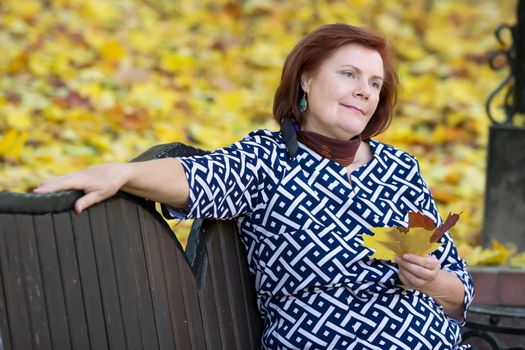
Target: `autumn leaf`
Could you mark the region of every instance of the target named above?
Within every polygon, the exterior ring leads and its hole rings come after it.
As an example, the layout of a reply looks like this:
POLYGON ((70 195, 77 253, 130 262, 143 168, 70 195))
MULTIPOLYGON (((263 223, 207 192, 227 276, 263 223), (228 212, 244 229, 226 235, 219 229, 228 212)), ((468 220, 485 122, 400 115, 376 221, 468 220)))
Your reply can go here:
POLYGON ((29 136, 27 132, 23 131, 19 132, 11 128, 4 136, 0 135, 0 157, 10 160, 14 162, 18 161, 23 148, 29 136))
POLYGON ((521 253, 516 255, 511 258, 510 257, 509 265, 512 267, 521 268, 525 268, 525 252, 523 252, 521 253))
POLYGON ((460 213, 459 214, 455 213, 456 214, 449 213, 444 223, 443 223, 438 227, 435 230, 430 239, 430 242, 436 242, 440 239, 443 234, 456 224, 459 219, 460 213))
POLYGON ((105 59, 111 61, 116 61, 122 59, 126 55, 126 51, 124 47, 120 43, 120 42, 114 39, 112 39, 103 43, 100 48, 100 55, 105 59))
POLYGON ((436 228, 432 219, 420 213, 414 212, 409 212, 409 218, 407 227, 390 227, 372 228, 373 235, 363 235, 363 246, 376 250, 372 256, 375 259, 395 261, 395 258, 404 254, 409 253, 419 255, 426 255, 436 250, 442 244, 437 242, 445 232, 453 226, 458 220, 460 214, 449 214, 445 222, 436 228))
MULTIPOLYGON (((515 254, 517 249, 514 244, 503 244, 497 240, 493 240, 490 246, 485 248, 478 246, 472 249, 465 257, 465 259, 469 265, 474 266, 497 265, 501 265, 507 263, 510 257, 515 254)), ((519 265, 519 255, 516 255, 514 261, 511 257, 511 265, 519 265)))

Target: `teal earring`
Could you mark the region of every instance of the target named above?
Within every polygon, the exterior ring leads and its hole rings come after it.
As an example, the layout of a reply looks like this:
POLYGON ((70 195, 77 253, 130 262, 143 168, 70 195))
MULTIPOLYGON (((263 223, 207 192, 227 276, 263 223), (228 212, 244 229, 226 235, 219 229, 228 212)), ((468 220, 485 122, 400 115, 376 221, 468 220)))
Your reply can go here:
POLYGON ((304 112, 306 111, 308 107, 308 103, 306 99, 307 94, 308 93, 304 92, 303 96, 299 102, 298 101, 298 105, 300 112, 304 112))

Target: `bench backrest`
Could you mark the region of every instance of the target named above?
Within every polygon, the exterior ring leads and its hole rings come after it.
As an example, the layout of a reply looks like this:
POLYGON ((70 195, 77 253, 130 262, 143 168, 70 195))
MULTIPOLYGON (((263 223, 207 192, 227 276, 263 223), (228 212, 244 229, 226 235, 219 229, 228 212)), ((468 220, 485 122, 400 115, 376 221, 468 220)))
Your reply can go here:
POLYGON ((81 194, 74 192, 47 195, 0 193, 0 349, 160 349, 259 349, 262 324, 257 310, 253 282, 249 275, 242 245, 233 222, 219 221, 195 221, 187 249, 193 253, 187 256, 167 224, 154 208, 154 203, 122 193, 77 215, 71 210, 74 200, 81 194))

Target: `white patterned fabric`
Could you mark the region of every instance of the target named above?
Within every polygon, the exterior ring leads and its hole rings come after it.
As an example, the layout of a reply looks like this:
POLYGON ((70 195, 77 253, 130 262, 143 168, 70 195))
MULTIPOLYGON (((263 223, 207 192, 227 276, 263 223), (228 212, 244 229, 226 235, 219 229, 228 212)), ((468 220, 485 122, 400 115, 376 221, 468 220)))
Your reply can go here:
MULTIPOLYGON (((184 166, 190 187, 189 218, 236 219, 246 251, 250 271, 255 281, 259 309, 264 321, 262 349, 465 349, 469 347, 458 345, 461 340, 460 323, 444 314, 443 309, 433 298, 414 290, 404 290, 398 277, 398 265, 369 258, 373 251, 362 245, 362 234, 370 234, 369 227, 399 226, 408 220, 408 211, 418 211, 432 218, 438 224, 442 222, 429 190, 421 176, 419 166, 415 158, 388 145, 370 139, 374 159, 353 172, 350 180, 344 167, 315 153, 301 143, 294 159, 289 158, 281 133, 259 130, 253 132, 242 141, 204 156, 178 158, 184 166)), ((448 232, 441 240, 444 244, 432 254, 440 260, 443 269, 456 274, 465 286, 464 303, 467 308, 473 298, 473 285, 464 261, 459 258, 448 232)))

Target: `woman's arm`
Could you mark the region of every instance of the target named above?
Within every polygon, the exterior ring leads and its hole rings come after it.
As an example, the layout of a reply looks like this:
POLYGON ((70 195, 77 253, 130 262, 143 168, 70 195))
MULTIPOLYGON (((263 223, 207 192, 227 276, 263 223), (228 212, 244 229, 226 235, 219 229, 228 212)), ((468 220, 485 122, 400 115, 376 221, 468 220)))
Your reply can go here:
MULTIPOLYGON (((399 276, 406 288, 418 290, 434 298, 444 309, 445 314, 459 321, 464 321, 466 310, 472 301, 474 290, 472 279, 466 270, 466 264, 459 255, 450 234, 446 231, 438 241, 443 244, 429 256, 421 256, 410 254, 398 258, 399 276)), ((442 222, 429 187, 423 178, 420 169, 419 163, 415 160, 417 174, 410 180, 414 186, 421 188, 422 193, 418 195, 415 204, 421 213, 431 218, 438 227, 442 222)))
POLYGON ((76 189, 85 191, 85 195, 76 201, 74 210, 78 213, 92 205, 110 197, 120 190, 155 201, 165 203, 177 208, 184 208, 188 206, 189 187, 182 164, 176 158, 165 158, 148 161, 131 163, 108 163, 91 167, 83 170, 45 181, 33 192, 44 193, 76 189))
POLYGON ((464 286, 458 277, 452 273, 442 270, 439 262, 437 258, 430 255, 424 256, 420 256, 412 254, 405 254, 401 257, 399 257, 395 260, 399 267, 399 276, 405 288, 410 289, 415 289, 432 297, 444 308, 445 314, 458 320, 463 320, 464 306, 464 286))

